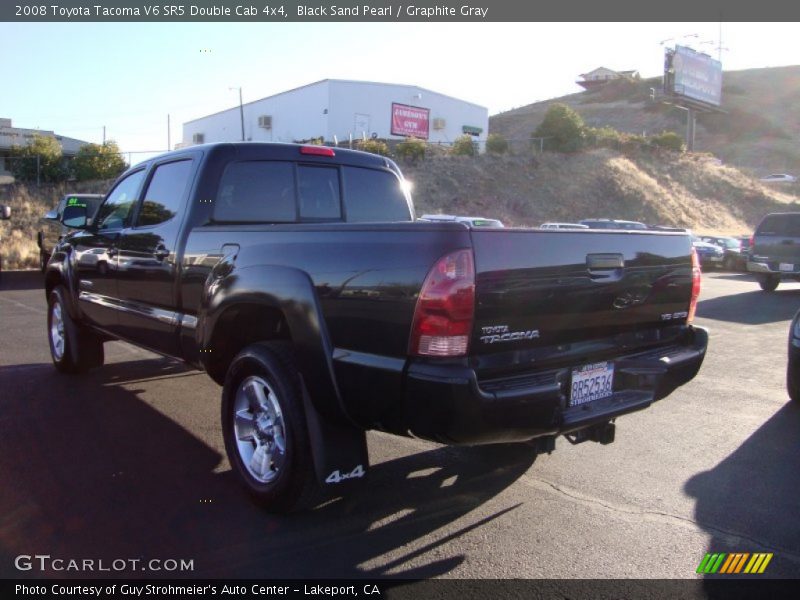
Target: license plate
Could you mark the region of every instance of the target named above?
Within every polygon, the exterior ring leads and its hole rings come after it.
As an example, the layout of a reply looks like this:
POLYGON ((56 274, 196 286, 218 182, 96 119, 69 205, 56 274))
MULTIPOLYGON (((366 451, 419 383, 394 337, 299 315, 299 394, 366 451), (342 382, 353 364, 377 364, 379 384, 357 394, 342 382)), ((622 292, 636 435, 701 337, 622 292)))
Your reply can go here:
POLYGON ((779 271, 793 272, 795 267, 794 264, 786 263, 779 263, 779 271))
POLYGON ((572 379, 570 395, 570 405, 573 406, 582 404, 611 396, 613 391, 614 364, 609 362, 600 362, 581 366, 572 370, 572 379))

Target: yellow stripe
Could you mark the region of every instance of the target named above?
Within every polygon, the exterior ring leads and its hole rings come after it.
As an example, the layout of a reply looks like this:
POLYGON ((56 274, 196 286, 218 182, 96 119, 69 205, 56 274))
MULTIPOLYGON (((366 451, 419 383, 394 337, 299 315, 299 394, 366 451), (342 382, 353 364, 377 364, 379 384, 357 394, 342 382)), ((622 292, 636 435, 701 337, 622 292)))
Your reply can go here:
POLYGON ((767 566, 771 560, 773 556, 773 553, 767 553, 765 559, 760 568, 758 572, 759 574, 764 573, 765 570, 767 566))
POLYGON ((758 555, 758 559, 751 570, 751 573, 755 574, 759 572, 758 571, 763 562, 766 557, 766 553, 759 553, 758 555))
POLYGON ((751 573, 754 569, 759 561, 761 555, 757 553, 754 553, 744 572, 747 574, 751 573))
POLYGON ((719 572, 723 574, 727 573, 727 570, 729 566, 733 561, 736 556, 735 554, 729 554, 727 559, 721 568, 719 572))
POLYGON ((741 558, 736 568, 733 572, 737 574, 741 572, 742 568, 750 555, 749 553, 745 553, 741 555, 741 558))

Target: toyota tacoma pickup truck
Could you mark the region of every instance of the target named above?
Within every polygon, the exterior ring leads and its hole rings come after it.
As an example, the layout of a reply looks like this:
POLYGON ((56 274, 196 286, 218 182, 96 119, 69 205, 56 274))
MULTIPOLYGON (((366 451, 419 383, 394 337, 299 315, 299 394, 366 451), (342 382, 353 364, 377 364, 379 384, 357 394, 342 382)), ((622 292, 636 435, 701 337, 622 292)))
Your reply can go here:
POLYGON ((459 222, 418 222, 400 169, 385 157, 337 148, 283 144, 225 143, 177 150, 131 168, 117 180, 92 219, 81 205, 65 206, 63 217, 77 228, 56 245, 46 271, 47 329, 53 363, 62 372, 79 372, 102 365, 104 341, 120 339, 181 360, 205 372, 222 387, 221 416, 225 446, 232 470, 248 492, 270 511, 284 512, 312 505, 319 493, 341 494, 368 473, 366 431, 377 430, 449 444, 525 443, 531 452, 550 452, 558 435, 574 442, 612 442, 617 417, 649 406, 695 376, 705 356, 707 331, 692 324, 700 285, 700 269, 688 234, 641 231, 545 230, 471 227, 459 222))

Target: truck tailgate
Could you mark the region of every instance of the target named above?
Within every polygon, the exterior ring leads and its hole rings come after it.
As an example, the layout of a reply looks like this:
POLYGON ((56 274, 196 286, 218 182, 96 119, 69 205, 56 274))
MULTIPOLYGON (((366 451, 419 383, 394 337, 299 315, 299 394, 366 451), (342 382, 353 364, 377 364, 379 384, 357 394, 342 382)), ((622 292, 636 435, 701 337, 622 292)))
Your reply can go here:
POLYGON ((690 236, 679 233, 620 231, 518 230, 509 229, 485 230, 472 229, 476 276, 476 311, 470 353, 479 372, 495 365, 507 367, 565 361, 577 348, 585 358, 602 357, 603 352, 663 342, 685 322, 690 303, 692 280, 690 236))

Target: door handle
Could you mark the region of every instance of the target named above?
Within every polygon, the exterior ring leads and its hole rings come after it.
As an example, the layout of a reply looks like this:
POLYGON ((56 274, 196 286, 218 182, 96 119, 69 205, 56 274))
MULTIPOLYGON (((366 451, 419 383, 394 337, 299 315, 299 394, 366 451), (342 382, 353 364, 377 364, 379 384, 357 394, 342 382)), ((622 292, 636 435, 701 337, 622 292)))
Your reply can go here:
POLYGON ((157 260, 162 261, 170 255, 170 251, 163 244, 159 244, 154 251, 154 255, 157 260))

